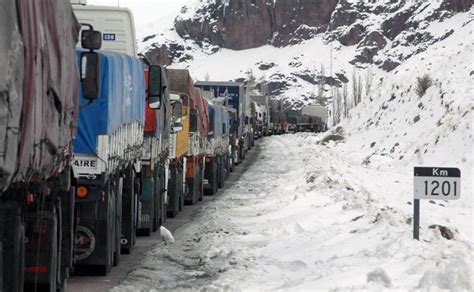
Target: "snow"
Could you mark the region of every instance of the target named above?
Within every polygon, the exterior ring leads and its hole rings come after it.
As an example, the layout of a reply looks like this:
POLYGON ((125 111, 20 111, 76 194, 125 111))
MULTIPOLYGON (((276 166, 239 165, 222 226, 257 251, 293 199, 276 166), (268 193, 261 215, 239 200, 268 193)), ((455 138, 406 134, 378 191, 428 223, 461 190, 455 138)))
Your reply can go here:
POLYGON ((454 202, 422 202, 420 241, 413 240, 411 220, 412 212, 413 171, 397 161, 390 167, 379 168, 376 164, 363 164, 357 155, 345 150, 352 142, 320 144, 323 135, 301 133, 270 137, 260 142, 261 151, 239 180, 222 195, 202 206, 192 222, 175 231, 176 244, 164 247, 161 243, 149 253, 145 262, 130 274, 121 286, 116 287, 112 291, 177 289, 232 290, 312 290, 316 289, 337 291, 356 290, 379 291, 383 289, 408 290, 444 290, 472 290, 472 192, 468 183, 463 184, 461 200, 454 202), (445 225, 455 232, 454 240, 442 238, 438 230, 428 228, 431 224, 445 225))
MULTIPOLYGON (((419 30, 440 38, 453 28, 453 33, 444 39, 421 47, 400 45, 392 47, 393 42, 403 41, 403 34, 388 43, 383 56, 411 56, 394 70, 388 73, 372 67, 372 89, 341 123, 334 126, 330 133, 342 133, 344 141, 321 144, 327 134, 300 134, 270 137, 260 142, 261 152, 242 177, 221 196, 201 206, 193 222, 180 227, 174 235, 176 243, 172 245, 159 244, 115 291, 158 290, 168 289, 185 290, 201 288, 205 290, 368 290, 473 291, 473 241, 473 140, 472 120, 474 74, 471 12, 460 13, 442 21, 421 22, 419 30), (461 199, 457 201, 421 201, 420 242, 412 239, 413 166, 439 166, 460 168, 462 177, 461 199), (421 98, 416 92, 417 78, 427 73, 434 82, 421 98), (454 234, 453 240, 446 240, 433 225, 447 226, 454 234), (425 51, 412 55, 420 47, 425 51)), ((346 47, 336 42, 330 43, 321 35, 296 45, 279 48, 268 46, 241 51, 222 49, 212 54, 189 41, 179 38, 172 28, 172 11, 181 11, 181 2, 165 17, 155 37, 141 44, 141 49, 145 50, 155 43, 176 42, 190 48, 194 59, 172 66, 190 69, 195 80, 203 80, 205 76, 222 81, 245 77, 250 70, 259 78, 288 81, 290 86, 281 95, 291 101, 299 101, 316 89, 294 74, 313 73, 323 65, 327 72, 342 73, 349 78, 354 70, 364 76, 369 70, 348 64, 357 52, 356 46, 346 47), (258 64, 275 63, 269 70, 258 70, 258 64)), ((192 0, 182 17, 192 17, 203 2, 192 0)), ((422 19, 439 6, 439 0, 428 6, 414 17, 422 19)), ((382 18, 372 15, 363 22, 370 30, 380 24, 382 18)))

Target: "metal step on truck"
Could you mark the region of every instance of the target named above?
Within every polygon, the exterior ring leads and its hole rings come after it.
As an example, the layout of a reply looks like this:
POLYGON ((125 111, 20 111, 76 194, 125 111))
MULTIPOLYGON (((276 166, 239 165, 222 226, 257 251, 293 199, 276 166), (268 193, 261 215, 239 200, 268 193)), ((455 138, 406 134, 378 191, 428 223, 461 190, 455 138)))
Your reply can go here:
POLYGON ((74 205, 76 190, 69 164, 72 157, 72 140, 75 133, 79 108, 78 87, 91 102, 97 97, 98 89, 97 75, 98 69, 98 55, 92 50, 100 48, 100 33, 90 28, 82 32, 81 45, 89 51, 79 53, 79 58, 75 57, 80 25, 72 11, 70 3, 58 0, 32 1, 19 1, 2 1, 0 12, 0 64, 3 69, 0 73, 0 94, 2 102, 0 109, 0 196, 0 291, 42 290, 55 291, 63 289, 73 265, 75 224, 74 205))
POLYGON ((104 274, 110 270, 111 264, 118 264, 121 253, 129 253, 136 241, 136 232, 140 227, 141 203, 138 198, 142 186, 141 163, 144 125, 146 88, 144 75, 145 65, 137 56, 135 30, 132 12, 125 8, 102 6, 85 5, 85 0, 73 4, 74 12, 80 22, 90 25, 102 32, 101 71, 101 94, 98 102, 92 105, 82 104, 78 133, 74 146, 75 162, 75 177, 79 184, 77 205, 78 221, 76 265, 96 266, 99 273, 104 274))

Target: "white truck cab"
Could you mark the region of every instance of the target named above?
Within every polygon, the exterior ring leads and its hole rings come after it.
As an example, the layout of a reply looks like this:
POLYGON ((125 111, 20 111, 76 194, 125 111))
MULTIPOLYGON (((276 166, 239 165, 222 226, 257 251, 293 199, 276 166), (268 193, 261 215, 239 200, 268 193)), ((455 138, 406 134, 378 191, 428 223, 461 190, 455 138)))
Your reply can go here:
POLYGON ((127 8, 107 6, 103 6, 87 5, 87 0, 71 0, 72 7, 77 18, 80 23, 84 23, 92 25, 94 29, 102 32, 102 50, 124 53, 136 57, 137 55, 136 35, 133 15, 131 11, 127 8))

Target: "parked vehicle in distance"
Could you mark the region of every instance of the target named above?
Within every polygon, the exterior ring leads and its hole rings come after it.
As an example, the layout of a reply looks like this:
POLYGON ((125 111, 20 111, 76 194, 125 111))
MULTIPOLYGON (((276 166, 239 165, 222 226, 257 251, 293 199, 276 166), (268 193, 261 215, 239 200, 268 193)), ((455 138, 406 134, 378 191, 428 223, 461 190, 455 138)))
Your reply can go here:
POLYGON ((232 152, 231 161, 232 159, 232 165, 240 163, 244 158, 246 141, 248 141, 247 136, 248 134, 245 130, 245 95, 244 84, 239 82, 229 82, 207 81, 197 81, 194 85, 205 91, 208 91, 213 93, 214 98, 224 98, 224 105, 232 107, 235 111, 235 119, 231 128, 232 132, 233 132, 231 144, 232 152))
POLYGON ((302 116, 307 119, 306 123, 308 124, 308 129, 313 132, 322 132, 327 130, 328 111, 326 107, 319 104, 313 104, 311 105, 307 105, 302 108, 302 116))
POLYGON ((228 172, 230 171, 228 165, 230 161, 229 138, 228 134, 230 129, 229 119, 229 112, 221 101, 212 98, 212 94, 207 94, 209 106, 209 133, 206 145, 206 157, 204 189, 206 195, 212 195, 216 193, 218 188, 222 188, 228 172))

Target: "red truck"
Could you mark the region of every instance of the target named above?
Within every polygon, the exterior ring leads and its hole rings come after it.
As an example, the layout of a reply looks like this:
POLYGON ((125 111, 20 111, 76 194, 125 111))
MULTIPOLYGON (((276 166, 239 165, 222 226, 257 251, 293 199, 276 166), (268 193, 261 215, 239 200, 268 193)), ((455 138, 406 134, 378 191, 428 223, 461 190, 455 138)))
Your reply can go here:
MULTIPOLYGON (((0 7, 0 89, 0 216, 0 291, 18 291, 46 286, 51 292, 63 286, 73 265, 74 233, 74 207, 75 189, 69 164, 72 156, 72 140, 75 133, 78 110, 78 87, 81 81, 83 94, 91 100, 98 94, 97 72, 98 58, 93 51, 81 53, 81 73, 77 67, 76 48, 80 27, 68 2, 57 0, 34 1, 6 0, 0 7)), ((88 49, 100 48, 100 33, 88 29, 81 38, 83 46, 88 49)))

